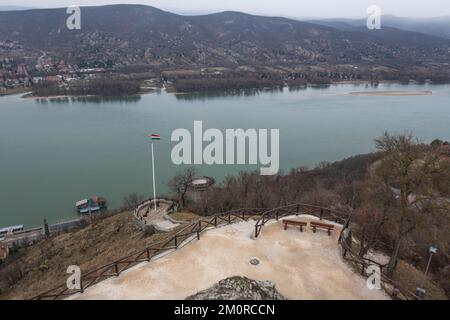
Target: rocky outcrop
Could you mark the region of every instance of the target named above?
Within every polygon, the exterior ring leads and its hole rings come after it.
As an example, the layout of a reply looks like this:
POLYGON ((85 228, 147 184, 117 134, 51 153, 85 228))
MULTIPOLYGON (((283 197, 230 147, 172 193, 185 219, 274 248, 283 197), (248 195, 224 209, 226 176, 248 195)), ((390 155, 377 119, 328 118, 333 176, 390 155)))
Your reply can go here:
POLYGON ((269 281, 260 281, 249 279, 245 277, 236 276, 234 277, 227 278, 220 281, 209 289, 204 290, 186 298, 186 300, 286 300, 286 298, 279 293, 275 288, 275 284, 269 281))

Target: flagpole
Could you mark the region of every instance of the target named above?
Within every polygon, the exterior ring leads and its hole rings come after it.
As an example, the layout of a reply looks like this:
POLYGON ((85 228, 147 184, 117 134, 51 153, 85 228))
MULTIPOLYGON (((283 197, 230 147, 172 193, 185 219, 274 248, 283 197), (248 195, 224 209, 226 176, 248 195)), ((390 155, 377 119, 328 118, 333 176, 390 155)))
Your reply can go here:
POLYGON ((151 143, 152 157, 152 170, 153 182, 153 186, 154 204, 154 209, 156 212, 156 195, 155 178, 155 174, 154 157, 154 151, 153 142, 151 143))

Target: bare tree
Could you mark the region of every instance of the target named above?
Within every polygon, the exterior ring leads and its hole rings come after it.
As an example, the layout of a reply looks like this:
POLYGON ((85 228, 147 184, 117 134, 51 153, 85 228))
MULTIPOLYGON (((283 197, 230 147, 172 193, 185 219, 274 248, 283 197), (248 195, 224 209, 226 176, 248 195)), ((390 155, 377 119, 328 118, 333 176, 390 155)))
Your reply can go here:
POLYGON ((360 207, 352 212, 352 221, 356 223, 354 229, 353 227, 356 237, 360 240, 360 245, 358 255, 363 258, 371 249, 381 242, 381 235, 382 229, 387 220, 388 210, 381 210, 376 207, 369 206, 360 207))
POLYGON ((50 234, 49 227, 48 223, 46 219, 44 219, 44 227, 45 237, 48 237, 46 238, 50 237, 50 234))
POLYGON ((302 198, 302 202, 319 206, 326 207, 334 206, 339 205, 340 201, 339 197, 334 191, 322 188, 316 188, 312 190, 311 191, 305 192, 302 198))
POLYGON ((395 268, 403 240, 409 233, 419 226, 426 213, 439 211, 439 192, 435 189, 436 178, 442 171, 440 154, 436 148, 423 145, 414 140, 410 134, 398 135, 391 135, 387 132, 375 141, 377 148, 385 154, 384 158, 375 165, 373 177, 378 183, 388 199, 394 197, 394 203, 387 201, 383 208, 389 212, 389 217, 392 221, 394 242, 393 250, 388 265, 387 272, 392 273, 395 268))
POLYGON ((189 187, 196 174, 196 171, 194 167, 190 167, 175 175, 169 182, 169 186, 172 191, 177 199, 181 204, 184 209, 186 206, 186 195, 189 189, 189 187))
POLYGON ((123 199, 122 208, 125 210, 132 210, 138 206, 143 201, 144 197, 144 196, 135 192, 128 195, 123 199))

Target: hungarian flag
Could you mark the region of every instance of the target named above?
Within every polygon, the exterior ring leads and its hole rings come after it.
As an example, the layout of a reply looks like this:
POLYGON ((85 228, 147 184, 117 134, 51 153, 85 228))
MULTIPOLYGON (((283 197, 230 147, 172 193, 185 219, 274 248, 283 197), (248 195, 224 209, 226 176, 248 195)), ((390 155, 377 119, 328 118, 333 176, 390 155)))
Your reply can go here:
POLYGON ((152 141, 153 140, 160 140, 161 138, 159 134, 151 134, 152 141))

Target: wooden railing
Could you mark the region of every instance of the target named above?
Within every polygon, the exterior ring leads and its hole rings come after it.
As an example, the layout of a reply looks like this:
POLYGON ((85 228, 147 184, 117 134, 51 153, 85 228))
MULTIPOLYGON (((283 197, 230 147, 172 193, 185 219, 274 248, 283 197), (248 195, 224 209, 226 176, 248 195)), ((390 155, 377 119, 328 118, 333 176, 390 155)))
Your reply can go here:
POLYGON ((420 298, 412 292, 400 286, 387 276, 383 271, 386 266, 371 259, 356 254, 348 243, 345 237, 346 231, 350 231, 350 219, 349 215, 331 209, 305 204, 296 204, 283 207, 275 208, 264 213, 255 225, 255 238, 260 235, 262 227, 270 220, 278 220, 284 216, 293 215, 307 214, 315 216, 325 220, 337 222, 343 226, 339 235, 338 243, 340 244, 341 249, 344 260, 354 265, 357 269, 361 271, 361 275, 366 276, 372 275, 367 272, 369 267, 374 265, 378 267, 380 271, 380 284, 384 291, 390 295, 392 299, 405 300, 416 300, 420 298))
POLYGON ((169 206, 166 210, 165 214, 169 214, 175 211, 178 207, 178 203, 174 200, 172 199, 159 197, 155 199, 151 198, 143 201, 138 205, 134 208, 133 215, 137 222, 143 226, 147 225, 147 220, 143 217, 139 215, 139 211, 144 207, 146 206, 150 206, 153 202, 154 201, 165 203, 169 205, 169 206))
POLYGON ((343 235, 346 229, 351 229, 348 223, 342 230, 339 239, 339 243, 341 247, 343 259, 351 263, 356 269, 360 270, 361 276, 369 276, 373 275, 367 271, 370 266, 377 266, 380 271, 380 284, 386 293, 392 298, 396 300, 418 300, 419 298, 417 295, 407 289, 402 287, 386 275, 384 270, 387 264, 382 264, 378 262, 368 258, 362 257, 354 252, 343 235))
POLYGON ((272 209, 264 213, 255 225, 255 231, 254 235, 256 239, 259 235, 263 226, 269 221, 274 219, 277 221, 281 218, 285 216, 293 215, 308 214, 316 216, 320 218, 320 220, 325 219, 325 220, 334 221, 343 225, 347 223, 348 218, 348 214, 338 212, 331 209, 312 205, 304 204, 300 203, 272 209))
POLYGON ((62 299, 77 293, 83 293, 86 289, 107 278, 112 277, 116 277, 126 270, 142 262, 149 262, 153 258, 163 253, 176 249, 185 244, 187 240, 199 239, 202 232, 211 227, 216 227, 227 224, 231 224, 240 221, 246 220, 251 217, 262 214, 268 210, 265 208, 245 208, 205 217, 187 225, 177 232, 158 242, 154 243, 142 250, 133 253, 125 257, 103 266, 82 274, 79 289, 68 289, 66 282, 31 299, 36 300, 53 300, 62 299))
POLYGON ((345 237, 345 231, 350 229, 350 220, 349 215, 332 209, 306 204, 294 204, 273 209, 257 208, 245 208, 205 217, 187 225, 180 230, 164 239, 128 256, 83 274, 81 278, 80 289, 68 289, 66 283, 38 295, 31 299, 38 300, 50 299, 54 300, 61 299, 77 293, 83 293, 84 290, 109 277, 116 277, 126 270, 140 263, 150 261, 158 255, 177 249, 192 240, 199 239, 201 234, 207 229, 246 220, 252 217, 261 216, 255 225, 255 239, 259 236, 264 225, 271 220, 278 220, 285 216, 307 214, 343 225, 338 242, 342 251, 343 258, 360 270, 363 276, 368 276, 367 272, 368 266, 375 265, 380 266, 382 287, 392 298, 408 300, 419 299, 415 294, 401 287, 383 273, 384 265, 367 258, 361 257, 352 250, 345 237))

